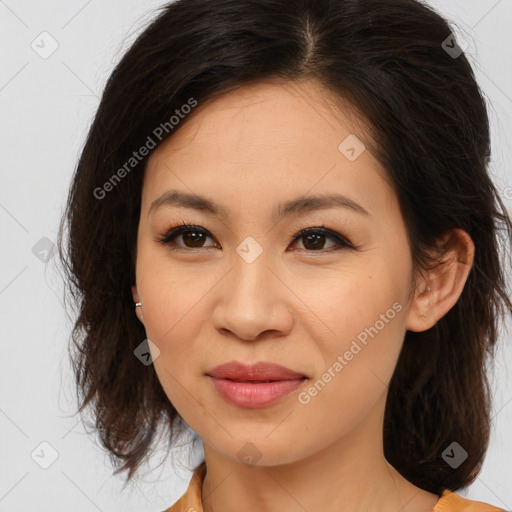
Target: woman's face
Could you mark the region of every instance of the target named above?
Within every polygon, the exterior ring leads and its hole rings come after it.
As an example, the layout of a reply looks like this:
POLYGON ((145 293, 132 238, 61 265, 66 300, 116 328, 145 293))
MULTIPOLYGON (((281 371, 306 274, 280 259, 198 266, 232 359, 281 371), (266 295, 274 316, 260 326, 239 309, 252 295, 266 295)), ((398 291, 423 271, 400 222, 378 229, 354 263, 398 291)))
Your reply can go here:
POLYGON ((245 87, 197 108, 190 119, 150 156, 145 173, 139 229, 134 299, 143 302, 137 311, 145 326, 147 337, 160 351, 153 364, 167 396, 187 424, 215 451, 234 461, 252 451, 262 465, 284 464, 311 456, 335 444, 349 444, 359 436, 381 442, 382 422, 386 394, 409 321, 409 295, 412 284, 412 261, 405 228, 396 197, 383 179, 384 170, 356 138, 365 141, 365 135, 327 102, 328 95, 317 84, 304 82, 291 84, 261 84, 245 87), (269 405, 250 408, 232 404, 218 393, 207 372, 229 361, 277 363, 308 377, 296 390, 269 405), (220 213, 163 201, 151 208, 152 203, 171 191, 205 197, 220 213), (307 196, 324 197, 337 194, 349 200, 289 209, 284 216, 274 217, 282 204, 307 196), (177 235, 165 245, 157 240, 164 238, 168 228, 184 224, 204 227, 177 235), (311 233, 296 237, 302 228, 316 228, 311 233), (321 232, 322 225, 340 238, 321 232))

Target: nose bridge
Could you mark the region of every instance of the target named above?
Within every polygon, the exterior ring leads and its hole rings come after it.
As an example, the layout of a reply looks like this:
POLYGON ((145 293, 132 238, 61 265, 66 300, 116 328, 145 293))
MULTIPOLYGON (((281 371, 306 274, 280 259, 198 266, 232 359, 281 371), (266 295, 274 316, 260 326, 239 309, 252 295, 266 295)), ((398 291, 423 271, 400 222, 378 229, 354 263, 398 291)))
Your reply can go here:
POLYGON ((272 301, 271 294, 273 285, 272 280, 272 273, 269 268, 271 266, 270 255, 270 251, 264 250, 263 246, 252 237, 248 235, 236 248, 235 254, 233 257, 233 266, 231 280, 231 288, 233 291, 233 298, 236 298, 238 303, 244 303, 251 306, 254 311, 268 307, 268 300, 272 301))
POLYGON ((232 267, 226 279, 222 294, 222 300, 218 303, 214 316, 215 323, 217 329, 228 329, 241 338, 248 339, 255 339, 262 332, 270 330, 285 331, 290 328, 291 320, 282 284, 273 273, 270 251, 264 251, 263 247, 252 237, 247 237, 237 248, 232 260, 232 267))

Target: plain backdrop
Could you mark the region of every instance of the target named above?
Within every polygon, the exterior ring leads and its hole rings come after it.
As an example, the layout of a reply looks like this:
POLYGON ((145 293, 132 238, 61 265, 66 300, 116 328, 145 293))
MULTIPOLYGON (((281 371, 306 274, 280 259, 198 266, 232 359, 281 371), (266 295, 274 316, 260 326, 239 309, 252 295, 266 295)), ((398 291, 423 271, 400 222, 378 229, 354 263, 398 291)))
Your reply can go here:
MULTIPOLYGON (((104 451, 73 414, 75 410, 74 386, 67 354, 71 324, 63 308, 60 276, 52 270, 53 248, 71 176, 106 79, 131 42, 163 2, 155 0, 76 0, 70 1, 0 0, 0 223, 1 229, 0 302, 2 354, 0 363, 0 512, 32 512, 44 510, 86 512, 101 511, 148 512, 161 511, 173 504, 187 488, 191 472, 176 462, 186 461, 187 449, 171 451, 172 457, 154 456, 146 467, 141 484, 123 489, 121 476, 112 476, 112 467, 104 451)), ((428 2, 463 29, 459 36, 464 38, 478 80, 488 99, 492 124, 493 150, 492 173, 509 209, 512 203, 512 0, 434 0, 428 2)), ((512 510, 512 388, 511 384, 512 350, 510 324, 503 330, 496 365, 490 375, 494 390, 492 439, 480 476, 462 495, 512 510)), ((202 456, 201 445, 192 454, 192 464, 202 456)))

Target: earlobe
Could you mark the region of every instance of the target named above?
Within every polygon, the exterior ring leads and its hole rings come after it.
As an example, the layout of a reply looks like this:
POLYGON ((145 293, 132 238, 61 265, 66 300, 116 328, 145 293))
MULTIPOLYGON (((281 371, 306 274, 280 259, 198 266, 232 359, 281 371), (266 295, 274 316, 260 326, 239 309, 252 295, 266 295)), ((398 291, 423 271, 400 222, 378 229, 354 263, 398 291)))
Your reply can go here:
POLYGON ((140 302, 139 297, 137 291, 136 285, 133 285, 131 289, 132 293, 133 302, 135 303, 140 302))
POLYGON ((137 290, 135 285, 131 287, 132 293, 132 297, 134 302, 135 312, 140 322, 143 323, 143 318, 144 320, 143 314, 141 301, 140 301, 137 290))
POLYGON ((434 326, 456 303, 461 295, 473 264, 474 254, 474 244, 470 236, 463 230, 457 228, 450 231, 442 238, 441 243, 443 250, 442 260, 436 270, 435 275, 431 274, 420 283, 416 294, 410 306, 406 323, 406 328, 411 331, 418 332, 423 332, 434 326))
POLYGON ((429 281, 425 281, 421 289, 417 291, 408 311, 406 323, 406 329, 410 331, 421 332, 427 330, 434 325, 438 321, 434 318, 432 318, 432 288, 429 281))

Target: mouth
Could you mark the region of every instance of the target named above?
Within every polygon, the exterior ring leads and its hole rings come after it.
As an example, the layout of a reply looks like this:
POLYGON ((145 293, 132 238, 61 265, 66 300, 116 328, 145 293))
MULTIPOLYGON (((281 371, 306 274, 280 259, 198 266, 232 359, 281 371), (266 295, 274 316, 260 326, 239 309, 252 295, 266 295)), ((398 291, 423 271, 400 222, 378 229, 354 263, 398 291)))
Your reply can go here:
POLYGON ((208 376, 220 379, 230 380, 236 382, 254 383, 259 382, 270 382, 303 379, 306 375, 275 363, 262 361, 251 364, 247 364, 236 361, 231 361, 220 365, 210 370, 206 373, 208 376))
POLYGON ((219 378, 207 375, 217 393, 221 397, 228 403, 236 406, 240 408, 253 409, 267 407, 280 401, 298 390, 308 378, 306 377, 301 377, 279 380, 248 380, 225 378, 219 378))
POLYGON ((232 360, 209 370, 206 374, 213 388, 227 403, 243 408, 254 408, 265 407, 284 399, 303 386, 305 381, 310 380, 307 376, 299 372, 273 362, 261 361, 251 364, 232 360))
POLYGON ((259 383, 264 383, 275 382, 278 380, 251 380, 233 379, 225 378, 225 380, 228 380, 233 382, 246 383, 254 384, 259 383))
POLYGON ((209 374, 204 374, 208 377, 226 380, 229 381, 243 383, 266 383, 284 381, 296 380, 305 379, 309 379, 306 376, 288 377, 270 379, 262 380, 264 379, 257 380, 259 379, 241 379, 228 377, 224 376, 220 376, 209 374))

